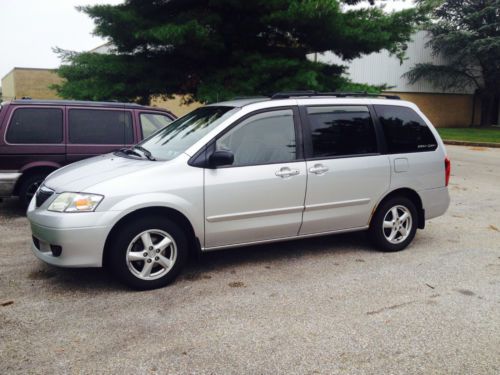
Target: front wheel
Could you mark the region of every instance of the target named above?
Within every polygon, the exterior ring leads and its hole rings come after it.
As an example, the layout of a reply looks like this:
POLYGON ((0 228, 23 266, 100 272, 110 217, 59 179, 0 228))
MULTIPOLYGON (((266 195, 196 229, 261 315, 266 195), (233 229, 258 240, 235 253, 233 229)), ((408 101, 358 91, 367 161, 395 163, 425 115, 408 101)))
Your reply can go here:
POLYGON ((174 280, 180 272, 187 258, 188 242, 184 231, 175 223, 164 217, 159 216, 131 221, 119 229, 111 240, 109 258, 109 264, 114 274, 124 283, 132 288, 142 290, 159 288, 168 284, 174 280))
POLYGON ((379 249, 383 251, 393 252, 402 250, 410 244, 416 233, 418 220, 418 216, 416 208, 413 202, 405 197, 394 197, 382 203, 377 210, 372 220, 369 231, 370 237, 375 246, 379 249))

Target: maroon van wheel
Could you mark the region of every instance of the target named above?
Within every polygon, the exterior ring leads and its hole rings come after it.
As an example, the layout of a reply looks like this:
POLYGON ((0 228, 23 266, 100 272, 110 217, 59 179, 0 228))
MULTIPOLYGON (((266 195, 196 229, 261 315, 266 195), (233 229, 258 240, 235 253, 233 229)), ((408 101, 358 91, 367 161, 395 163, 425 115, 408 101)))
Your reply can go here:
POLYGON ((48 174, 41 173, 37 173, 39 174, 34 174, 27 177, 23 179, 20 185, 19 190, 19 199, 22 206, 26 208, 29 204, 31 200, 36 192, 38 188, 43 182, 48 174))

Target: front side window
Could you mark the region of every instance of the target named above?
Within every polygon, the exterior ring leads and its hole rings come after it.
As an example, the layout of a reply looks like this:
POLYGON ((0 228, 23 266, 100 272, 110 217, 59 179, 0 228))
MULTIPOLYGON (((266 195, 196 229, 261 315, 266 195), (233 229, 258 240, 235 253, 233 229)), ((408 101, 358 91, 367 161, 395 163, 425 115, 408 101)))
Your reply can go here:
POLYGON ((9 125, 6 137, 7 142, 18 144, 60 144, 63 140, 63 110, 56 108, 20 108, 15 110, 9 125))
POLYGON ((293 112, 291 109, 285 109, 260 113, 252 116, 244 120, 217 140, 216 145, 216 150, 226 150, 231 151, 234 155, 234 162, 232 166, 244 166, 264 164, 280 163, 294 161, 296 158, 296 149, 295 132, 293 112))
POLYGON ((149 113, 141 113, 140 115, 141 131, 142 129, 143 138, 147 138, 155 132, 171 123, 172 119, 166 115, 161 114, 149 113))
POLYGON ((69 109, 69 139, 71 144, 105 144, 115 145, 133 144, 133 138, 132 117, 130 112, 118 110, 76 109, 69 109))
POLYGON ((170 160, 181 154, 224 121, 239 110, 238 108, 222 106, 207 106, 199 108, 176 120, 154 134, 149 138, 140 143, 141 146, 149 151, 156 160, 170 160))
POLYGON ((312 141, 312 156, 315 158, 323 158, 377 153, 377 145, 374 127, 368 108, 365 106, 314 106, 307 109, 312 141))
POLYGON ((432 133, 422 118, 411 108, 399 106, 381 105, 375 105, 374 107, 384 132, 389 154, 420 152, 425 151, 434 151, 437 147, 437 143, 432 133))

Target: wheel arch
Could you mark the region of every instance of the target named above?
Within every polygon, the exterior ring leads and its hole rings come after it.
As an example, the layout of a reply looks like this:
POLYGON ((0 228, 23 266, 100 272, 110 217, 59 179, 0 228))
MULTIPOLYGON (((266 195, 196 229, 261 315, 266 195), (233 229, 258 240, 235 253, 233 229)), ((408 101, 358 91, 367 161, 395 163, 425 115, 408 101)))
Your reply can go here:
POLYGON ((13 193, 14 197, 18 195, 20 187, 28 177, 32 176, 32 175, 40 173, 49 174, 61 167, 56 164, 37 164, 35 165, 27 166, 21 170, 22 174, 17 181, 14 188, 13 193))
POLYGON ((396 196, 402 196, 407 198, 411 200, 414 204, 417 210, 418 216, 418 229, 424 229, 425 225, 425 209, 424 211, 422 200, 419 194, 415 190, 406 187, 402 187, 389 192, 383 197, 379 201, 373 208, 369 223, 370 225, 375 213, 380 205, 384 202, 396 196))
POLYGON ((201 251, 201 246, 199 240, 196 235, 193 226, 189 220, 184 214, 177 210, 169 207, 159 206, 152 206, 140 208, 128 213, 115 223, 108 234, 104 245, 102 262, 103 266, 107 266, 109 259, 108 257, 109 253, 110 243, 112 239, 119 231, 122 226, 129 222, 146 215, 154 216, 154 215, 166 217, 173 220, 185 230, 188 237, 190 247, 189 251, 191 255, 198 255, 201 251))

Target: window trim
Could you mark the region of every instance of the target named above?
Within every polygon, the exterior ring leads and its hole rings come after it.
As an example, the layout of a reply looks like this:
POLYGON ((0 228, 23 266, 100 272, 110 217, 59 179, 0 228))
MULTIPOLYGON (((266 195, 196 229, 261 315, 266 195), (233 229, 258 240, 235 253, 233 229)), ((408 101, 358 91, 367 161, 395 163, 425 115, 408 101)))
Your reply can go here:
POLYGON ((391 104, 377 104, 372 106, 373 114, 380 130, 381 138, 383 142, 385 148, 384 153, 388 155, 393 155, 410 154, 428 152, 436 152, 439 148, 439 144, 438 140, 433 132, 431 128, 425 119, 421 117, 419 113, 412 108, 408 106, 404 106, 391 104), (387 143, 387 138, 385 133, 384 128, 379 118, 380 117, 377 112, 375 106, 381 106, 401 108, 405 108, 410 110, 414 112, 427 128, 436 142, 436 148, 432 150, 413 151, 409 151, 396 153, 392 153, 389 151, 389 147, 387 143))
POLYGON ((384 138, 381 136, 378 122, 374 122, 373 109, 371 104, 340 104, 332 103, 330 104, 326 104, 300 105, 299 107, 301 117, 301 121, 303 125, 304 153, 306 161, 315 161, 322 160, 339 159, 363 157, 384 155, 384 145, 380 140, 384 138), (355 154, 331 156, 327 156, 313 157, 313 149, 311 125, 309 121, 307 110, 308 107, 347 107, 345 106, 354 107, 364 107, 368 109, 368 113, 371 118, 374 129, 376 150, 377 152, 373 153, 355 154))
POLYGON ((129 113, 130 117, 132 129, 132 142, 135 142, 134 121, 133 110, 126 108, 102 108, 88 107, 76 106, 67 107, 67 145, 70 146, 124 146, 129 144, 124 141, 123 143, 111 143, 113 144, 105 143, 72 143, 70 137, 70 110, 86 110, 109 111, 120 111, 124 113, 129 113))
POLYGON ((64 107, 58 106, 48 106, 38 105, 28 106, 22 105, 24 106, 16 106, 11 110, 7 121, 7 125, 4 132, 4 141, 5 145, 18 146, 27 146, 31 147, 35 146, 65 146, 66 142, 65 109, 64 107), (12 143, 7 140, 7 135, 10 128, 12 124, 12 119, 16 111, 21 109, 57 109, 61 111, 62 115, 62 138, 61 142, 57 143, 12 143))
POLYGON ((302 126, 298 106, 291 105, 291 106, 270 107, 256 110, 246 114, 236 120, 230 125, 215 136, 202 147, 189 159, 188 164, 194 167, 209 168, 208 161, 209 157, 215 150, 215 144, 218 139, 231 130, 252 116, 268 112, 273 112, 283 110, 292 110, 293 115, 294 129, 296 141, 296 159, 292 161, 254 164, 239 166, 230 165, 217 167, 216 169, 239 168, 278 164, 287 164, 305 161, 304 160, 304 144, 302 136, 302 126))
POLYGON ((175 121, 175 118, 174 118, 166 112, 156 111, 147 110, 145 111, 139 110, 138 112, 137 110, 138 124, 139 132, 141 137, 139 142, 140 142, 145 139, 142 127, 141 116, 141 115, 145 114, 149 114, 165 116, 171 120, 171 122, 175 121))

